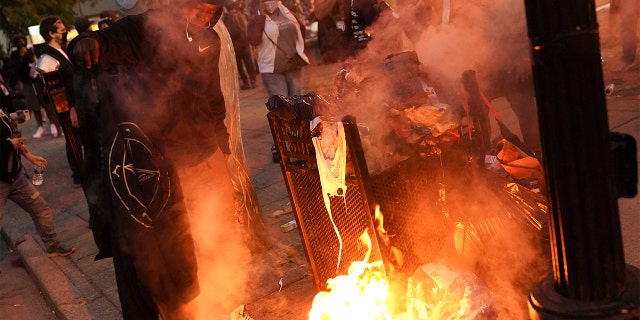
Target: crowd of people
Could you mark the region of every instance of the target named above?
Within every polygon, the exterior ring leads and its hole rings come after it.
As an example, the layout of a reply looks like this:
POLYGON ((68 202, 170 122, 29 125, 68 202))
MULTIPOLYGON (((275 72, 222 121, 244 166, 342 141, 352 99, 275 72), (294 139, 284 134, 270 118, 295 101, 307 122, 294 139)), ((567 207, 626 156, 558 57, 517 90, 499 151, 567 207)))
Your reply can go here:
MULTIPOLYGON (((31 137, 38 139, 49 133, 53 136, 64 136, 67 158, 73 183, 82 186, 90 212, 90 224, 99 252, 96 260, 112 256, 124 319, 188 319, 198 312, 197 298, 202 290, 198 272, 205 256, 214 255, 201 238, 209 232, 196 229, 193 224, 207 214, 220 221, 221 229, 233 229, 233 191, 232 180, 224 161, 231 156, 223 82, 241 81, 240 90, 255 89, 260 82, 269 97, 276 95, 291 96, 302 95, 303 66, 314 62, 307 55, 307 28, 313 19, 322 22, 324 32, 318 40, 324 58, 330 62, 360 55, 372 39, 371 26, 381 19, 388 23, 398 20, 397 13, 383 1, 363 1, 345 11, 341 2, 335 2, 321 13, 308 2, 293 1, 253 0, 247 4, 238 0, 184 0, 121 18, 114 10, 102 12, 95 28, 87 17, 79 17, 73 24, 79 35, 67 43, 68 29, 58 16, 42 18, 39 28, 44 44, 29 45, 25 36, 15 36, 0 81, 3 108, 22 102, 35 118, 38 127, 31 137), (236 63, 236 74, 224 76, 219 68, 227 30, 231 40, 236 63), (53 99, 52 88, 41 79, 52 74, 59 77, 64 99, 53 99), (43 59, 54 59, 59 67, 55 71, 38 70, 38 62, 43 59), (223 20, 226 32, 214 28, 223 20), (339 27, 337 20, 347 24, 339 27)), ((47 252, 52 256, 67 256, 76 250, 59 243, 53 224, 51 209, 27 177, 21 158, 44 168, 47 160, 30 153, 24 137, 17 136, 16 124, 6 111, 1 111, 0 209, 11 199, 32 216, 47 252)), ((628 32, 623 32, 622 72, 630 69, 635 61, 635 41, 629 40, 628 32)), ((528 108, 535 108, 533 91, 517 88, 502 94, 528 108)), ((523 111, 522 127, 526 142, 538 145, 536 124, 529 120, 531 113, 523 111)), ((637 17, 628 12, 639 8, 621 0, 625 25, 637 25, 637 17)), ((410 39, 420 38, 412 33, 410 39)))

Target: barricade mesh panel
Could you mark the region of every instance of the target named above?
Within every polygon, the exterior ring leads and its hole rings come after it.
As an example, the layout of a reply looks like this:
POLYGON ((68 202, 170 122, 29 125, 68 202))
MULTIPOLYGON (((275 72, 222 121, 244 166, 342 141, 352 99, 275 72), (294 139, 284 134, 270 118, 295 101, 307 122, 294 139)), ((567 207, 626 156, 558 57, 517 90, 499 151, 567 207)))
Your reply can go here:
MULTIPOLYGON (((345 274, 352 261, 363 260, 367 249, 357 240, 367 228, 373 244, 370 262, 384 258, 389 263, 388 249, 379 247, 374 226, 374 218, 370 209, 366 207, 364 200, 368 196, 374 204, 380 204, 384 219, 384 226, 391 239, 391 244, 401 250, 404 256, 404 264, 398 271, 410 275, 422 264, 435 261, 442 256, 448 245, 445 234, 450 232, 452 227, 438 206, 440 163, 439 158, 425 157, 411 158, 377 175, 361 177, 348 176, 346 198, 335 197, 330 200, 333 217, 343 242, 342 255, 339 269, 336 274, 340 246, 336 232, 324 204, 320 179, 316 166, 315 157, 308 121, 292 120, 283 120, 270 113, 269 118, 273 136, 281 157, 281 165, 296 216, 303 245, 309 261, 317 290, 326 290, 326 280, 340 274, 345 274), (358 179, 369 179, 372 195, 363 194, 358 179)), ((348 163, 355 157, 353 153, 363 150, 348 150, 348 163)), ((354 167, 351 162, 346 167, 354 167)))
POLYGON ((442 172, 438 169, 440 161, 436 158, 426 158, 419 157, 406 160, 395 166, 379 174, 371 176, 372 186, 375 201, 380 205, 380 209, 384 217, 384 226, 390 238, 391 245, 396 246, 404 255, 404 265, 398 270, 409 275, 413 273, 417 267, 423 264, 435 261, 443 256, 451 238, 445 236, 451 232, 451 222, 443 215, 442 208, 438 206, 440 180, 438 176, 442 172))
POLYGON ((298 224, 304 248, 310 263, 316 289, 321 290, 326 289, 326 280, 341 274, 346 274, 351 262, 363 260, 368 248, 360 243, 359 238, 367 229, 372 242, 371 261, 381 259, 371 215, 363 203, 362 194, 356 184, 348 183, 345 197, 332 197, 330 203, 334 223, 333 224, 323 201, 321 181, 315 163, 315 154, 308 121, 292 120, 285 121, 270 114, 269 119, 276 144, 281 156, 281 165, 298 224), (342 240, 342 250, 340 250, 339 234, 342 240), (338 269, 338 259, 341 263, 338 269))

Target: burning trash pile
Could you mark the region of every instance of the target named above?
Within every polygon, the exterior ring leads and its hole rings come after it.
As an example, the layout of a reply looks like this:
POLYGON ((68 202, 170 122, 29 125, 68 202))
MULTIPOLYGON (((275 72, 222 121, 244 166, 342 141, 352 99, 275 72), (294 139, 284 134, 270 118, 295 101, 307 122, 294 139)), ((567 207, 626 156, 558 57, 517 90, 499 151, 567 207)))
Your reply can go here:
MULTIPOLYGON (((532 284, 540 275, 549 270, 546 198, 538 191, 544 186, 527 183, 534 180, 543 185, 542 168, 537 160, 524 151, 519 142, 504 134, 494 150, 474 149, 475 130, 462 84, 442 83, 423 70, 415 51, 390 55, 375 67, 351 64, 338 71, 334 79, 337 90, 336 96, 307 95, 290 97, 274 96, 266 103, 270 113, 283 120, 301 120, 306 124, 315 148, 316 163, 302 161, 302 167, 318 171, 325 208, 316 208, 308 203, 297 203, 296 209, 314 212, 296 212, 302 225, 300 233, 321 234, 313 228, 327 228, 337 240, 323 238, 319 245, 328 245, 327 254, 333 254, 338 266, 335 277, 327 280, 327 286, 316 296, 310 316, 314 319, 516 319, 526 317, 526 296, 532 284), (344 232, 333 213, 336 205, 345 206, 340 213, 358 209, 349 192, 359 193, 359 197, 375 203, 385 215, 385 231, 380 231, 382 221, 376 218, 377 241, 361 241, 381 253, 382 261, 368 261, 371 257, 368 253, 362 261, 343 261, 344 232), (358 136, 345 135, 342 126, 345 116, 355 116, 358 136), (309 226, 300 214, 311 215, 329 213, 328 226, 314 218, 309 226), (354 163, 361 153, 366 162, 364 175, 359 177, 354 163), (346 177, 362 180, 357 191, 347 189, 346 177), (346 147, 343 139, 358 139, 362 150, 346 147), (348 272, 340 273, 340 264, 349 264, 348 272), (330 240, 340 244, 329 246, 330 240), (331 185, 331 193, 324 188, 331 185)), ((293 148, 293 140, 281 142, 280 148, 293 148)), ((369 216, 354 216, 350 219, 373 219, 369 216)), ((310 264, 316 267, 324 262, 317 260, 310 264)), ((292 203, 309 200, 292 199, 292 203)), ((285 157, 283 161, 299 161, 285 157)))
MULTIPOLYGON (((347 65, 335 75, 334 83, 338 89, 337 104, 341 106, 339 110, 354 115, 363 126, 370 129, 361 132, 369 168, 373 172, 381 171, 410 156, 417 154, 424 156, 440 152, 446 144, 459 142, 462 135, 464 110, 460 104, 453 104, 442 102, 438 93, 441 92, 439 83, 431 83, 428 74, 421 69, 421 65, 415 52, 405 52, 389 56, 372 70, 367 66, 347 65)), ((447 92, 444 97, 452 94, 447 92)))

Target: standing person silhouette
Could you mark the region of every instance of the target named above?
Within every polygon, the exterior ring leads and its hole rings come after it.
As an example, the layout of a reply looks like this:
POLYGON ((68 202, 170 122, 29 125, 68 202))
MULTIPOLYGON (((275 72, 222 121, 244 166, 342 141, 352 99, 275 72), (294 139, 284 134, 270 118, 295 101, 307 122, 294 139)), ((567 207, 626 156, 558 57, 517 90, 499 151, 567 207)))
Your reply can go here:
MULTIPOLYGON (((124 319, 157 319, 158 314, 164 319, 191 319, 197 310, 206 307, 219 311, 225 309, 226 297, 233 290, 216 290, 213 303, 197 304, 202 299, 208 299, 199 293, 210 284, 202 279, 202 275, 224 272, 222 265, 234 265, 234 255, 248 255, 248 249, 235 246, 242 238, 236 227, 233 188, 226 164, 230 151, 227 128, 224 123, 226 110, 220 82, 233 80, 220 78, 219 65, 221 39, 214 29, 222 14, 222 0, 185 0, 125 17, 101 30, 82 34, 71 42, 69 48, 75 62, 87 69, 117 66, 121 68, 109 91, 115 93, 112 101, 101 110, 103 157, 103 174, 109 185, 108 216, 103 225, 94 225, 93 229, 106 229, 105 238, 94 238, 100 250, 99 259, 112 254, 124 319)), ((238 281, 241 277, 235 269, 234 277, 225 277, 224 282, 238 281)))
POLYGON ((247 38, 247 29, 248 19, 246 15, 243 11, 243 7, 239 0, 233 0, 224 5, 227 10, 223 16, 224 23, 227 28, 232 39, 236 60, 238 72, 243 83, 240 88, 242 90, 251 89, 256 87, 256 71, 253 57, 251 52, 251 48, 247 38))
POLYGON ((57 114, 60 124, 67 123, 71 125, 62 125, 65 137, 65 144, 68 163, 72 172, 73 183, 77 185, 81 185, 81 171, 82 159, 80 147, 77 140, 75 139, 78 135, 78 121, 76 111, 74 107, 75 103, 75 99, 73 79, 73 66, 65 50, 67 42, 67 30, 63 22, 56 16, 51 16, 43 19, 40 24, 39 31, 46 44, 35 48, 38 58, 45 54, 53 58, 60 63, 58 71, 62 80, 62 83, 66 91, 66 97, 68 104, 68 110, 60 110, 57 114))

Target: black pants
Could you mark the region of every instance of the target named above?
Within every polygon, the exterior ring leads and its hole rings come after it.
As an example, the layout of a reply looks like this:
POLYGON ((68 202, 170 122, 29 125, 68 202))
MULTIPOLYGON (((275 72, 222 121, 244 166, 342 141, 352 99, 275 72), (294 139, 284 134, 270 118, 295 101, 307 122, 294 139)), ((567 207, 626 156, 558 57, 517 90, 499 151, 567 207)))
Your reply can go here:
POLYGON ((251 86, 255 83, 255 79, 257 74, 250 48, 247 44, 244 46, 234 46, 234 49, 236 57, 237 68, 240 75, 241 79, 245 85, 251 86), (246 68, 246 73, 244 72, 246 68))

